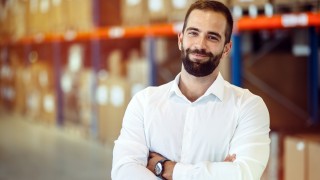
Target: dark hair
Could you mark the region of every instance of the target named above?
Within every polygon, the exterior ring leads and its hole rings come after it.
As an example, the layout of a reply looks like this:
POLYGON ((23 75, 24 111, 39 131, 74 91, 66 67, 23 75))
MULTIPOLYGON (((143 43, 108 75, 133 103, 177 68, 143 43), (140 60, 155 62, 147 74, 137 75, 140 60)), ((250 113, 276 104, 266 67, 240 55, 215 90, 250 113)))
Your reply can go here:
POLYGON ((227 25, 225 33, 226 40, 225 44, 226 43, 230 42, 232 30, 233 28, 233 19, 230 10, 222 3, 217 1, 211 0, 198 0, 190 6, 186 14, 183 26, 182 32, 184 32, 187 25, 187 23, 189 16, 192 11, 196 9, 201 10, 209 10, 220 13, 225 17, 227 21, 227 25))

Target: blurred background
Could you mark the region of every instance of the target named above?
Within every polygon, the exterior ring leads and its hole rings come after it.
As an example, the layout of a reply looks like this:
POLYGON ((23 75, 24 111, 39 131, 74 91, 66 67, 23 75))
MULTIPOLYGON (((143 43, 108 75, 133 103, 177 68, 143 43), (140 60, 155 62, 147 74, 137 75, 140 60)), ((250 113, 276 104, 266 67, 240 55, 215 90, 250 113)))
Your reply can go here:
MULTIPOLYGON (((35 180, 110 179, 113 142, 119 134, 125 109, 132 96, 140 90, 150 85, 160 85, 173 80, 181 67, 180 54, 177 44, 177 35, 180 31, 186 10, 194 0, 0 0, 0 180, 35 180)), ((230 57, 221 61, 220 68, 225 79, 238 86, 249 89, 263 98, 269 109, 271 121, 271 150, 269 162, 262 179, 320 180, 320 154, 319 102, 320 4, 319 0, 222 0, 232 11, 235 21, 235 28, 232 39, 233 47, 230 57)))

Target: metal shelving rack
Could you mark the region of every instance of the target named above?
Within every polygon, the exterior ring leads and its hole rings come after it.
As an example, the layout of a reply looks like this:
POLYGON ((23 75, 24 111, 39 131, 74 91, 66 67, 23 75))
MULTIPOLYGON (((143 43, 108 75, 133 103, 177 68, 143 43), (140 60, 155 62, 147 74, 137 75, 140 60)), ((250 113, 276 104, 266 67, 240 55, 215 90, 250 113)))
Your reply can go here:
POLYGON ((274 29, 295 28, 309 28, 309 37, 310 41, 309 45, 311 52, 308 61, 308 112, 309 120, 313 125, 320 123, 318 108, 319 110, 318 77, 319 72, 318 65, 319 56, 318 53, 318 35, 316 29, 318 27, 320 27, 320 13, 297 13, 295 14, 291 14, 275 15, 271 17, 261 16, 255 18, 245 17, 238 20, 236 25, 237 31, 233 35, 233 41, 232 64, 232 80, 233 84, 240 86, 242 85, 241 77, 243 76, 241 63, 242 61, 242 55, 240 50, 241 40, 241 31, 252 30, 274 29))
MULTIPOLYGON (((96 73, 98 69, 99 54, 100 40, 120 38, 146 38, 149 46, 148 53, 148 58, 151 64, 151 75, 150 84, 152 85, 156 84, 156 66, 154 60, 155 48, 154 37, 167 37, 177 35, 182 27, 182 22, 174 24, 159 24, 131 27, 110 27, 98 28, 89 32, 78 32, 70 31, 63 34, 41 34, 34 36, 27 36, 15 41, 8 39, 0 42, 0 46, 20 45, 24 46, 26 58, 30 50, 30 44, 52 43, 54 66, 56 76, 55 78, 57 82, 60 78, 60 70, 61 60, 59 56, 61 53, 61 42, 67 42, 81 40, 87 40, 91 42, 92 54, 92 67, 96 73)), ((243 17, 237 20, 235 26, 235 31, 232 38, 233 42, 231 70, 232 83, 238 86, 242 85, 241 77, 243 76, 242 69, 242 56, 240 48, 241 40, 241 32, 249 30, 276 29, 304 27, 302 28, 309 28, 310 44, 311 54, 309 58, 308 71, 308 112, 310 119, 313 124, 317 124, 320 122, 318 112, 319 105, 318 98, 318 58, 318 36, 316 28, 320 26, 320 12, 314 13, 308 13, 291 14, 273 15, 272 17, 260 16, 253 18, 247 17, 243 17)), ((60 83, 56 82, 57 87, 56 88, 58 99, 58 108, 57 122, 62 124, 62 96, 60 83)))

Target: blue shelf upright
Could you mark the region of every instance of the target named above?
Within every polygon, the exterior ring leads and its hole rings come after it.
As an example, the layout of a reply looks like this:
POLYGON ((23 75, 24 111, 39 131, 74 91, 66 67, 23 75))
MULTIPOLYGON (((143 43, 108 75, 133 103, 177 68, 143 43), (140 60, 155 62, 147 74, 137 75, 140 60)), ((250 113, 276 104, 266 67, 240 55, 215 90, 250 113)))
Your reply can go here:
POLYGON ((242 87, 242 62, 241 43, 241 35, 238 33, 234 33, 232 36, 232 43, 231 62, 231 80, 232 84, 233 84, 240 87, 241 85, 242 87))
POLYGON ((311 52, 309 57, 308 66, 308 109, 309 117, 311 121, 311 124, 316 125, 314 124, 319 124, 319 113, 318 111, 319 107, 318 82, 318 75, 319 71, 318 66, 319 55, 318 54, 318 38, 317 34, 316 29, 315 27, 310 27, 309 30, 309 40, 311 52))
POLYGON ((55 91, 57 96, 56 98, 57 104, 56 106, 57 110, 57 114, 56 121, 58 126, 62 126, 63 124, 63 95, 61 86, 60 81, 62 72, 61 69, 61 59, 62 55, 61 50, 61 42, 59 41, 53 41, 52 43, 53 55, 54 67, 55 91))

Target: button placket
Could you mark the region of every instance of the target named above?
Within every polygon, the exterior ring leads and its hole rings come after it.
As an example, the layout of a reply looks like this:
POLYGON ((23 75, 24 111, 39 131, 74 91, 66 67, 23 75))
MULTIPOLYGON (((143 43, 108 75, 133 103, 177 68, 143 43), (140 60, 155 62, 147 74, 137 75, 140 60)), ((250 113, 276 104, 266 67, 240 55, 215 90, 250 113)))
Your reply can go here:
POLYGON ((182 145, 181 158, 181 162, 185 162, 187 161, 188 151, 189 150, 192 143, 191 140, 194 121, 195 108, 194 108, 192 104, 188 107, 186 115, 186 120, 185 120, 183 136, 182 145))

